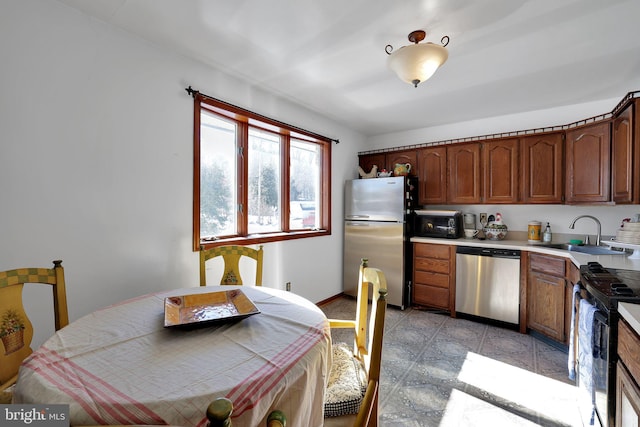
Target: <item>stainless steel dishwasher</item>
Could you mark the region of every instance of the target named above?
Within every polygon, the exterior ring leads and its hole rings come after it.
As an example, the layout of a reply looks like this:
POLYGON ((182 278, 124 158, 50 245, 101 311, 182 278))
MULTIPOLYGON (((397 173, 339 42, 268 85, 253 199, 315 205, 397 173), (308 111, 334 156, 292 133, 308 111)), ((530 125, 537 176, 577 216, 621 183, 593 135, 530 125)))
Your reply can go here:
POLYGON ((455 306, 456 312, 467 314, 514 324, 519 324, 520 286, 520 251, 508 249, 458 246, 456 256, 456 299, 455 306))

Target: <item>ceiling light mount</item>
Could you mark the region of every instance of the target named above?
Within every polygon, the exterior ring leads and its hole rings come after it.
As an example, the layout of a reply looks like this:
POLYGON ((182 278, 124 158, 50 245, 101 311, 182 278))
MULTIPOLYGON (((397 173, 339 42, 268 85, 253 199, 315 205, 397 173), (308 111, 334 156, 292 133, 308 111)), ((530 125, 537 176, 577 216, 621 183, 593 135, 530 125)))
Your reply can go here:
POLYGON ((411 32, 408 36, 408 40, 413 43, 417 44, 423 40, 424 40, 426 36, 426 32, 422 30, 418 30, 411 32))
POLYGON ((413 45, 404 46, 394 52, 393 46, 388 44, 385 48, 385 52, 389 55, 387 62, 388 66, 396 73, 401 80, 413 84, 415 88, 422 82, 431 77, 435 72, 448 58, 448 52, 446 48, 449 42, 449 36, 444 36, 441 40, 442 46, 436 45, 430 42, 419 44, 426 38, 426 32, 422 30, 417 30, 412 32, 408 35, 408 39, 413 45))

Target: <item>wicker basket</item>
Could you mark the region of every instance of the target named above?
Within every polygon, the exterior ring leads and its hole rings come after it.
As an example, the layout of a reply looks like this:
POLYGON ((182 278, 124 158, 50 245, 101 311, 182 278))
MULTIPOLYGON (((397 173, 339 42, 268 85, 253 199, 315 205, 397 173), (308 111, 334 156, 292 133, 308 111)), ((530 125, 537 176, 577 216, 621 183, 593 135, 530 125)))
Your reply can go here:
POLYGON ((1 337, 1 339, 5 349, 5 356, 19 350, 24 346, 24 329, 19 330, 5 336, 1 337))

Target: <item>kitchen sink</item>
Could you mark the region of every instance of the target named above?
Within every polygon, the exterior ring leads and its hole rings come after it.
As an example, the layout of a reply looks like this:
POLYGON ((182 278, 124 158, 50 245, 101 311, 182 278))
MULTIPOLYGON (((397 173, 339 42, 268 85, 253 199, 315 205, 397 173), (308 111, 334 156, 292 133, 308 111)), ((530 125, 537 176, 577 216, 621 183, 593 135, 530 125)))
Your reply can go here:
POLYGON ((593 255, 624 255, 625 251, 614 250, 602 246, 590 245, 577 245, 566 243, 560 243, 556 244, 550 244, 544 246, 549 248, 560 249, 593 255))

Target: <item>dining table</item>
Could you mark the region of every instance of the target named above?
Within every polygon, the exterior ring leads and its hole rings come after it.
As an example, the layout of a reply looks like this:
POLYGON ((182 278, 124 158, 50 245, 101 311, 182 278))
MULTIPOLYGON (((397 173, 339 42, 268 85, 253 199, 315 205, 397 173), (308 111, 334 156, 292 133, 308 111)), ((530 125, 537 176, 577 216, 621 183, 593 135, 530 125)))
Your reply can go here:
POLYGON ((293 293, 264 286, 206 286, 159 292, 137 297, 100 309, 74 321, 47 340, 22 363, 12 403, 31 404, 69 404, 70 425, 125 424, 177 425, 187 427, 206 427, 206 408, 216 397, 227 397, 233 404, 232 425, 252 427, 266 425, 267 414, 276 409, 284 411, 291 426, 322 426, 324 393, 331 366, 331 336, 327 318, 315 304, 293 293), (208 293, 226 292, 239 288, 259 312, 243 318, 233 318, 193 325, 165 326, 167 300, 208 293))

